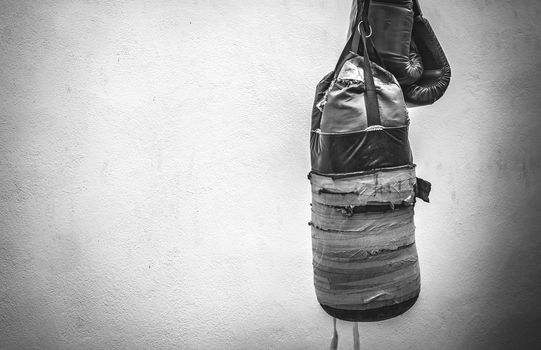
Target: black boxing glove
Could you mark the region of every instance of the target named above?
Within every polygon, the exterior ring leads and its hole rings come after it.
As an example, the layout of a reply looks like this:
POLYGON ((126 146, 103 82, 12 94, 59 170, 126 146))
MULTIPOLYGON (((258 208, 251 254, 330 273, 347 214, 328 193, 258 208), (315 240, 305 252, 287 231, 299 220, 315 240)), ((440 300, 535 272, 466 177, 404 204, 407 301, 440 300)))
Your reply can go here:
POLYGON ((423 16, 417 0, 413 0, 415 17, 412 32, 412 40, 423 63, 424 71, 420 79, 413 83, 402 86, 406 101, 419 105, 424 105, 431 104, 442 97, 450 83, 451 73, 450 65, 434 32, 428 21, 423 16))
POLYGON ((413 0, 375 0, 371 2, 369 10, 369 19, 372 30, 372 40, 387 70, 395 76, 400 85, 408 85, 413 83, 419 79, 423 72, 423 63, 411 41, 412 39, 412 30, 414 21, 413 0))
MULTIPOLYGON (((412 42, 412 30, 414 18, 413 5, 412 0, 374 0, 370 2, 369 15, 369 19, 371 31, 367 33, 372 41, 379 55, 385 68, 395 76, 401 85, 410 84, 416 81, 421 77, 423 70, 423 66, 412 42)), ((358 28, 352 28, 355 22, 357 11, 357 1, 353 0, 350 18, 350 26, 348 36, 358 28)))

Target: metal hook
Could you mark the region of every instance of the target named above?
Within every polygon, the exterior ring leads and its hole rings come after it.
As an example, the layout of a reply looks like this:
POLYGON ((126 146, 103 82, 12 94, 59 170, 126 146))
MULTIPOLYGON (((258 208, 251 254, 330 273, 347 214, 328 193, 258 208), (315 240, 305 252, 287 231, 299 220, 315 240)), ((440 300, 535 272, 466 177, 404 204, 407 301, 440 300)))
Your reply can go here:
MULTIPOLYGON (((369 30, 370 30, 368 35, 366 35, 366 38, 370 38, 372 36, 373 32, 371 25, 369 23, 369 30)), ((363 21, 360 21, 357 27, 357 29, 359 33, 360 35, 361 33, 361 28, 360 26, 362 25, 363 21)))

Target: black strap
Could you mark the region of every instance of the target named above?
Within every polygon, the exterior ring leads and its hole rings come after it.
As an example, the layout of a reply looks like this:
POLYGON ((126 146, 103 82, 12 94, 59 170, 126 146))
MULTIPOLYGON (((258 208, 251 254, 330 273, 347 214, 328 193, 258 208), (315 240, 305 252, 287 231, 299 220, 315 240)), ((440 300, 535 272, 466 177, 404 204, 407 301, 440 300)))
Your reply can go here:
POLYGON ((364 48, 360 45, 361 41, 359 29, 359 22, 361 22, 366 34, 368 31, 367 40, 368 54, 371 60, 376 63, 382 67, 384 67, 383 61, 380 56, 373 42, 372 37, 372 30, 369 23, 368 15, 368 11, 370 4, 370 0, 365 0, 364 2, 365 6, 361 8, 358 6, 363 6, 363 0, 356 2, 357 6, 356 17, 355 25, 353 29, 353 34, 356 34, 351 45, 351 51, 352 51, 364 56, 364 48))
POLYGON ((334 71, 334 78, 337 78, 343 65, 352 51, 359 54, 360 44, 362 42, 363 67, 365 84, 365 105, 367 116, 367 126, 381 125, 381 121, 378 104, 377 95, 377 91, 375 85, 371 66, 370 53, 367 42, 370 43, 372 51, 375 52, 380 62, 379 56, 372 42, 368 40, 366 32, 368 27, 369 33, 371 37, 371 29, 368 18, 368 12, 370 4, 370 0, 357 0, 357 13, 353 29, 354 29, 339 58, 334 71))
POLYGON ((369 56, 367 47, 365 30, 363 25, 359 25, 363 46, 363 52, 365 53, 363 61, 363 65, 365 85, 365 105, 367 116, 367 125, 370 126, 377 125, 381 125, 381 120, 379 110, 377 95, 377 91, 375 85, 369 56))
POLYGON ((360 33, 358 30, 359 24, 363 19, 363 13, 367 14, 366 15, 365 19, 368 24, 367 12, 368 14, 368 8, 365 12, 360 10, 364 8, 365 2, 367 7, 370 0, 356 0, 357 8, 353 29, 343 50, 336 64, 334 71, 334 78, 337 77, 342 67, 351 51, 362 54, 358 52, 360 40, 360 33))
MULTIPOLYGON (((367 116, 367 126, 381 125, 381 121, 378 104, 377 96, 377 92, 374 81, 370 58, 370 53, 368 49, 366 31, 368 27, 369 32, 368 36, 372 36, 372 29, 370 26, 368 18, 368 12, 370 4, 370 0, 357 0, 358 8, 358 19, 360 16, 360 21, 356 23, 356 28, 355 32, 356 36, 360 36, 362 42, 363 62, 363 66, 365 85, 365 104, 367 116)), ((351 47, 357 52, 359 52, 358 47, 351 47)))
MULTIPOLYGON (((359 21, 363 21, 363 24, 365 28, 365 34, 368 30, 369 33, 367 39, 368 52, 372 61, 385 69, 385 65, 374 44, 370 32, 370 28, 367 20, 368 12, 368 6, 363 12, 359 11, 359 8, 362 7, 362 0, 359 5, 359 1, 353 1, 351 13, 350 23, 350 27, 348 37, 358 31, 358 25, 359 21), (358 17, 360 14, 360 18, 358 17)), ((351 51, 358 53, 360 55, 364 55, 364 52, 362 52, 362 47, 360 44, 360 35, 353 40, 351 46, 351 51)))
POLYGON ((418 0, 413 0, 413 10, 414 18, 418 17, 419 16, 423 16, 418 0))
POLYGON ((365 28, 365 32, 369 26, 368 21, 368 9, 370 5, 370 0, 357 0, 357 10, 355 22, 353 29, 353 40, 351 46, 351 51, 355 52, 359 54, 364 54, 359 51, 360 47, 360 41, 361 43, 359 28, 361 22, 365 28))

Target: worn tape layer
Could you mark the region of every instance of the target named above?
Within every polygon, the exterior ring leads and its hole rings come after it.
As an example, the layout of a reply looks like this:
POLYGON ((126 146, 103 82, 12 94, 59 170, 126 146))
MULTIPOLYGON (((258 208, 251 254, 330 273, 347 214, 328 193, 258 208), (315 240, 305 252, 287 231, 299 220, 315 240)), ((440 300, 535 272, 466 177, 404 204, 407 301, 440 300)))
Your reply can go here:
POLYGON ((409 301, 416 298, 420 290, 420 276, 417 253, 415 246, 414 201, 417 180, 414 166, 398 168, 394 170, 369 173, 341 178, 336 178, 314 174, 310 178, 312 189, 312 238, 314 281, 317 299, 327 312, 338 318, 354 320, 364 320, 370 315, 378 318, 405 311, 409 301), (386 204, 388 209, 384 211, 356 211, 355 208, 367 206, 384 207, 386 204))

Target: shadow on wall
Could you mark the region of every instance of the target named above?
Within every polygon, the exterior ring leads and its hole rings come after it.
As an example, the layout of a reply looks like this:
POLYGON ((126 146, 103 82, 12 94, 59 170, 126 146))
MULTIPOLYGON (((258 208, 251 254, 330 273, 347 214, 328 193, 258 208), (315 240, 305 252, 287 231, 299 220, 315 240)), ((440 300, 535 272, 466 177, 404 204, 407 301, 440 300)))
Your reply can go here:
POLYGON ((481 169, 481 182, 486 190, 478 199, 484 199, 482 215, 488 219, 482 247, 485 257, 471 256, 473 269, 482 269, 479 294, 470 296, 472 302, 479 304, 473 308, 468 325, 472 330, 462 342, 467 348, 528 349, 538 348, 541 343, 541 301, 541 265, 539 255, 541 248, 541 232, 539 228, 541 187, 541 120, 538 115, 541 108, 541 62, 530 57, 537 57, 541 51, 541 32, 538 19, 541 9, 540 2, 486 1, 473 3, 463 7, 471 10, 470 17, 487 18, 487 12, 494 15, 490 21, 465 24, 466 29, 479 44, 478 48, 468 52, 466 59, 480 59, 479 70, 460 73, 477 77, 465 81, 465 92, 470 88, 478 95, 486 97, 485 101, 478 101, 489 108, 479 109, 480 114, 470 113, 467 117, 475 124, 482 122, 480 131, 488 130, 490 136, 479 140, 484 143, 478 148, 485 156, 481 169))

